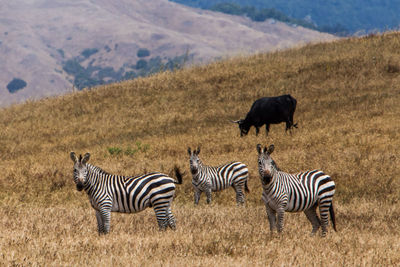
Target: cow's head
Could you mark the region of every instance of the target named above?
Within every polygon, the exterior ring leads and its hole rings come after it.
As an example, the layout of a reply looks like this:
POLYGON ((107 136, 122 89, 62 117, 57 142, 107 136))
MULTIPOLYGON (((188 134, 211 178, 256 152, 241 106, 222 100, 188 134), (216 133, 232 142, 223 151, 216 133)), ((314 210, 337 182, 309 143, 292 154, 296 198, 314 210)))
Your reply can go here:
POLYGON ((75 152, 71 152, 70 155, 71 158, 74 163, 74 168, 73 175, 74 181, 76 185, 78 191, 80 191, 86 186, 87 180, 87 172, 88 174, 87 166, 86 164, 90 157, 90 153, 86 153, 82 158, 82 155, 79 156, 79 159, 76 155, 75 152))
POLYGON ((248 134, 248 133, 250 129, 250 124, 249 126, 246 122, 245 124, 245 120, 241 119, 240 120, 232 121, 230 122, 236 123, 238 124, 240 131, 240 135, 241 137, 248 134))

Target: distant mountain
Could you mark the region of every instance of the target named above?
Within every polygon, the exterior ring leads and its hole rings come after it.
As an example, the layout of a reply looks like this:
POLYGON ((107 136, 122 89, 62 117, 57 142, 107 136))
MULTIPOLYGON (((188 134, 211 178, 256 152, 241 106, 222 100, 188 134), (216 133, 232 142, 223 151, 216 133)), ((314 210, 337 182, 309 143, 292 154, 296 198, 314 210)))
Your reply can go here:
POLYGON ((189 63, 206 62, 214 58, 284 48, 307 42, 334 39, 331 35, 321 33, 300 27, 294 27, 271 20, 259 23, 246 18, 192 8, 164 0, 121 0, 117 1, 101 0, 92 1, 88 0, 15 0, 0 2, 0 107, 29 99, 35 99, 64 93, 72 90, 73 86, 78 88, 133 78, 149 73, 189 63))
POLYGON ((398 29, 400 24, 400 1, 396 0, 301 0, 228 0, 171 0, 171 1, 199 8, 209 9, 218 4, 223 3, 233 3, 242 6, 253 7, 257 9, 268 8, 276 9, 290 17, 298 19, 305 19, 312 22, 322 31, 332 32, 339 31, 346 31, 352 34, 360 31, 364 32, 377 31, 385 31, 389 29, 398 29))

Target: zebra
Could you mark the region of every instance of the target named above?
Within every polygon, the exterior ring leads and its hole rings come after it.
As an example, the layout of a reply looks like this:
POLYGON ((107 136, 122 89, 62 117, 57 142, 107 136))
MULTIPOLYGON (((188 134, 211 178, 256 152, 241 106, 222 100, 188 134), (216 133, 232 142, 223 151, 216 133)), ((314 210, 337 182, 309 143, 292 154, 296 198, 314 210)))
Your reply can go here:
POLYGON ((332 201, 335 190, 335 184, 331 177, 318 170, 314 170, 290 174, 279 170, 270 155, 274 150, 274 145, 262 148, 260 144, 257 145, 258 157, 258 167, 263 189, 262 199, 265 204, 271 232, 273 232, 276 228, 279 233, 283 230, 284 211, 295 212, 304 211, 305 215, 312 225, 312 230, 311 235, 314 235, 321 226, 322 230, 322 236, 326 236, 328 223, 329 225, 328 212, 330 215, 333 228, 336 232, 335 214, 332 201), (321 219, 318 216, 316 210, 318 206, 321 219), (278 220, 276 226, 276 218, 278 220))
POLYGON ((200 149, 199 147, 192 152, 190 146, 188 149, 188 153, 190 157, 190 170, 192 174, 192 182, 194 189, 194 201, 196 206, 199 202, 201 193, 205 192, 207 199, 207 204, 211 204, 211 191, 220 191, 228 187, 232 186, 236 193, 236 201, 239 206, 245 203, 245 196, 243 191, 250 192, 247 185, 248 173, 248 169, 246 165, 240 162, 233 162, 216 167, 208 166, 203 164, 199 157, 200 149))
POLYGON ((177 177, 177 181, 167 175, 157 172, 155 172, 134 177, 128 176, 122 176, 110 174, 98 167, 87 163, 90 157, 89 153, 77 157, 75 152, 71 152, 70 157, 74 163, 73 172, 74 181, 78 191, 85 190, 88 195, 91 205, 95 209, 99 235, 109 233, 110 225, 111 212, 133 213, 141 211, 149 207, 153 207, 160 230, 165 230, 168 226, 175 231, 176 227, 176 222, 170 208, 175 192, 175 184, 182 184, 182 176, 176 166, 175 173, 177 177))

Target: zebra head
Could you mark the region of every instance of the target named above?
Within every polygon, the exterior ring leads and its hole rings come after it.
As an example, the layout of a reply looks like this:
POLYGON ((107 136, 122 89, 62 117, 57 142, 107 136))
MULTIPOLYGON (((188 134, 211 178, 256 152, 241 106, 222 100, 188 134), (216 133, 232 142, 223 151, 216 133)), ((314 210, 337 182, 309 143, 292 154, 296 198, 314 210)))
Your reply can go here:
POLYGON ((188 153, 190 157, 190 170, 194 178, 198 173, 201 165, 201 161, 198 155, 199 155, 200 151, 200 147, 199 146, 196 151, 195 149, 192 153, 190 146, 188 149, 188 153))
POLYGON ((85 187, 87 180, 87 174, 88 172, 86 164, 90 157, 90 153, 86 153, 82 158, 82 155, 79 156, 79 159, 76 155, 75 152, 71 152, 70 155, 71 158, 74 163, 74 171, 73 173, 74 181, 76 185, 78 191, 80 191, 85 187))
POLYGON ((274 144, 270 145, 267 150, 267 147, 262 148, 260 144, 257 145, 258 157, 258 164, 259 172, 261 177, 262 183, 266 185, 271 182, 273 176, 278 169, 275 163, 271 157, 270 155, 271 155, 274 150, 274 144))

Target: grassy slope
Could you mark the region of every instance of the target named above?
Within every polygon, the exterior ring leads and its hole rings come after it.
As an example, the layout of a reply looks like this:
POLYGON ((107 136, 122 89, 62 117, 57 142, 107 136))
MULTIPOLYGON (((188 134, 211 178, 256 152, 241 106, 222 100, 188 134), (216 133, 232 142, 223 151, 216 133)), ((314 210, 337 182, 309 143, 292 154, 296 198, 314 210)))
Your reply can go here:
POLYGON ((304 264, 399 264, 400 213, 398 208, 400 188, 399 174, 400 88, 400 33, 389 34, 308 46, 281 52, 228 60, 209 65, 107 86, 64 96, 11 107, 0 111, 0 166, 2 173, 0 180, 1 220, 0 259, 7 264, 49 263, 71 265, 79 262, 88 264, 135 263, 176 265, 223 264, 227 265, 304 264), (152 209, 135 215, 112 214, 111 235, 104 237, 97 237, 94 213, 83 193, 76 191, 72 179, 72 163, 69 158, 69 151, 92 154, 91 162, 112 173, 135 174, 156 170, 170 173, 175 163, 186 171, 184 184, 179 187, 173 209, 178 221, 178 230, 159 234, 152 209), (331 175, 337 184, 335 200, 338 233, 330 232, 327 238, 309 237, 310 226, 303 214, 287 214, 284 234, 280 237, 270 235, 265 211, 260 200, 261 192, 257 169, 255 147, 256 143, 275 144, 274 159, 281 168, 290 172, 318 168, 331 175), (186 148, 201 145, 203 162, 217 164, 238 159, 249 165, 250 174, 248 202, 245 209, 235 207, 232 189, 214 195, 212 206, 206 206, 204 196, 199 207, 193 207, 186 148), (247 137, 239 139, 239 129, 228 120, 243 117, 257 97, 291 93, 299 101, 294 120, 300 124, 293 135, 285 135, 283 125, 273 125, 269 136, 265 137, 264 131, 256 138, 253 128, 247 137), (114 146, 125 151, 136 148, 138 142, 149 149, 112 156, 107 149, 114 146))

